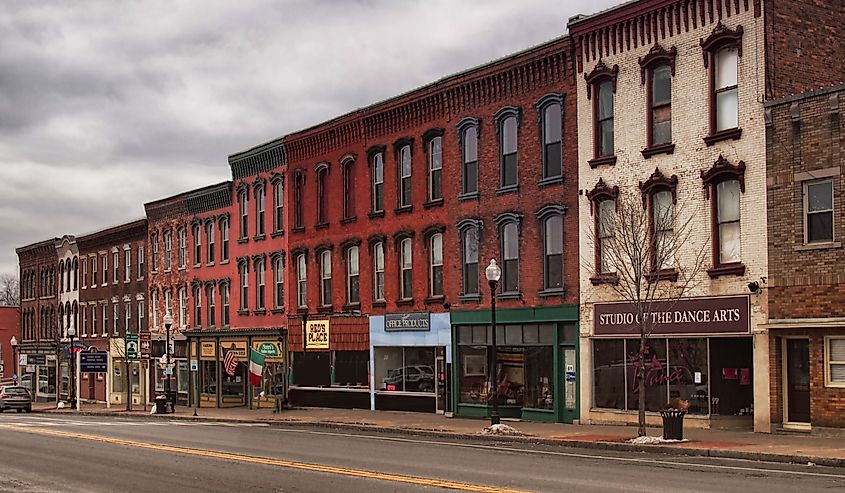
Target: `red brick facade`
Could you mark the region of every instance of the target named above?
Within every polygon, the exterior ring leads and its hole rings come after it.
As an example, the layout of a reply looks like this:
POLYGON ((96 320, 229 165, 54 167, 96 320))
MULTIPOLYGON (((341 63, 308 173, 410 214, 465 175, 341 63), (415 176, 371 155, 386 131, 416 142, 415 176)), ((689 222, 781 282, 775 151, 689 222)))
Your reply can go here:
POLYGON ((20 309, 16 306, 0 307, 0 349, 0 359, 3 363, 3 370, 0 374, 0 380, 10 379, 16 371, 16 348, 14 351, 10 342, 13 336, 19 342, 21 337, 20 328, 20 309))

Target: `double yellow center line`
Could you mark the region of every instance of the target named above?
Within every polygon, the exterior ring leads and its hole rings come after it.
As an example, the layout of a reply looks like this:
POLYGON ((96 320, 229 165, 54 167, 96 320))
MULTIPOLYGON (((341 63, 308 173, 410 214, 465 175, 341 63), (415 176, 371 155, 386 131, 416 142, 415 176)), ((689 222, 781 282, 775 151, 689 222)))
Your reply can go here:
POLYGON ((307 463, 286 460, 229 453, 129 440, 36 427, 26 427, 11 425, 0 425, 0 427, 17 431, 117 445, 202 457, 233 461, 237 462, 259 464, 313 472, 333 474, 352 477, 410 484, 455 490, 484 493, 525 493, 524 491, 512 489, 420 477, 416 476, 403 475, 307 463))

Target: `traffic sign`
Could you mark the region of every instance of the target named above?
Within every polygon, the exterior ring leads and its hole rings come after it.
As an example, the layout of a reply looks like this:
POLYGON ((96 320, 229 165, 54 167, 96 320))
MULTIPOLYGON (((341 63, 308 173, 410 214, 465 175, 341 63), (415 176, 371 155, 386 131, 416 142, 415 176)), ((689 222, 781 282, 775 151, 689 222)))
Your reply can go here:
POLYGON ((94 352, 83 352, 79 353, 80 361, 80 371, 83 373, 108 373, 108 353, 104 351, 105 352, 92 351, 94 352))
POLYGON ((192 360, 194 359, 190 360, 190 371, 194 372, 198 371, 198 360, 192 360))
POLYGON ((141 359, 146 360, 150 359, 151 355, 152 344, 151 339, 151 333, 148 331, 140 331, 140 353, 141 359))
POLYGON ((139 359, 140 352, 139 341, 139 335, 136 333, 127 333, 125 337, 125 353, 127 360, 135 361, 139 359))

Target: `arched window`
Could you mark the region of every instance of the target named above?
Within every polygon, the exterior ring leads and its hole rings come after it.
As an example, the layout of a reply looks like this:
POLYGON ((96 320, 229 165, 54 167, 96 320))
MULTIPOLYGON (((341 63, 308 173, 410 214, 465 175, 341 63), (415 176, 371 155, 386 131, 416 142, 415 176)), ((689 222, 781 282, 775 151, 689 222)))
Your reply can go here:
POLYGON ((221 262, 227 262, 229 259, 229 223, 228 218, 225 218, 220 221, 220 226, 221 258, 221 262))
POLYGON ((199 284, 198 284, 193 287, 194 314, 194 326, 199 327, 202 325, 202 297, 201 288, 199 284))
POLYGON ((347 280, 347 304, 356 304, 360 302, 359 289, 359 250, 358 246, 352 246, 347 249, 346 254, 347 280))
POLYGON ((304 308, 307 307, 307 267, 305 254, 303 253, 296 256, 297 274, 297 301, 298 307, 304 308))
POLYGON ((559 94, 548 94, 539 100, 536 105, 538 111, 540 124, 540 133, 542 141, 541 153, 542 157, 542 180, 548 180, 562 177, 562 148, 563 96, 559 94))
MULTIPOLYGON (((153 272, 157 272, 159 267, 159 250, 158 235, 153 233, 150 237, 151 252, 152 262, 151 267, 153 272)), ((96 259, 94 263, 94 268, 92 269, 94 276, 94 284, 96 284, 97 270, 96 259)))
POLYGON ((255 188, 256 208, 256 236, 261 238, 265 233, 265 210, 266 192, 263 184, 258 186, 255 188))
POLYGON ((227 281, 221 287, 221 325, 224 327, 228 327, 230 322, 229 308, 230 306, 230 287, 227 281))
POLYGON ((385 301, 385 267, 384 242, 381 241, 374 244, 372 248, 373 260, 373 272, 374 276, 373 283, 373 300, 377 302, 381 302, 385 301))
POLYGON ((499 140, 500 174, 500 178, 499 187, 500 191, 515 191, 518 184, 518 143, 519 109, 514 107, 506 107, 498 111, 494 117, 499 140))
MULTIPOLYGON (((180 227, 177 232, 178 244, 178 267, 182 268, 186 267, 187 261, 187 236, 186 231, 184 227, 180 227)), ((127 274, 129 271, 127 266, 127 268, 127 274)), ((127 279, 128 281, 128 274, 127 279)))
POLYGON ((467 199, 477 197, 478 191, 478 149, 479 129, 480 121, 476 118, 464 118, 457 126, 459 139, 461 148, 462 180, 461 199, 467 199))
POLYGON ((247 261, 242 261, 239 266, 240 286, 240 310, 244 311, 248 310, 249 305, 248 300, 249 297, 248 268, 249 265, 247 261))
POLYGON ((355 160, 351 158, 347 158, 342 164, 344 185, 343 194, 344 201, 343 206, 343 219, 350 219, 356 217, 356 205, 355 200, 356 188, 355 165, 355 160))
POLYGON ((239 239, 246 240, 248 237, 249 210, 248 191, 244 186, 239 193, 240 223, 239 239))
POLYGON ((427 159, 428 180, 428 204, 436 203, 442 200, 443 196, 442 191, 442 162, 443 128, 438 128, 427 131, 423 136, 423 141, 427 159))
POLYGON ((255 261, 256 293, 256 310, 264 310, 266 306, 265 300, 266 290, 265 291, 266 277, 266 267, 265 260, 263 257, 255 261))
POLYGON ((271 181, 273 188, 273 232, 278 233, 282 232, 284 228, 284 184, 280 175, 276 175, 271 181))
POLYGON ((328 224, 328 183, 327 179, 328 171, 328 166, 323 165, 318 167, 316 172, 317 182, 317 225, 320 226, 328 224))
POLYGON ((439 233, 432 235, 429 241, 429 295, 432 297, 440 297, 444 295, 443 286, 443 235, 439 233))
POLYGON ((169 271, 171 270, 172 254, 172 232, 168 230, 163 233, 164 249, 164 256, 163 263, 165 272, 169 271))
POLYGON ((371 170, 372 183, 371 192, 372 197, 371 204, 372 214, 383 213, 384 209, 384 146, 373 147, 369 152, 369 159, 371 170))
POLYGON ((202 261, 202 240, 201 227, 198 221, 193 225, 192 229, 192 233, 194 242, 194 265, 199 266, 202 261))
POLYGON ((676 248, 674 230, 674 209, 678 176, 665 177, 657 168, 647 181, 639 183, 644 203, 649 208, 649 229, 651 237, 650 259, 651 265, 650 280, 668 279, 677 280, 675 269, 675 254, 676 248))
POLYGON ((321 291, 321 306, 328 306, 332 304, 332 287, 331 283, 332 279, 332 273, 331 252, 327 250, 320 253, 320 269, 321 291))
POLYGON ((205 287, 205 291, 207 308, 207 318, 209 327, 214 327, 216 323, 215 310, 216 312, 215 301, 215 292, 214 285, 210 284, 205 287))
POLYGON ((412 205, 411 197, 412 187, 411 176, 412 178, 412 162, 411 143, 406 143, 408 139, 403 139, 396 152, 397 168, 399 178, 398 189, 398 208, 406 208, 412 205))
POLYGON ((187 288, 182 286, 179 290, 179 311, 178 326, 181 328, 185 328, 187 325, 188 306, 187 293, 187 288))
POLYGON ((294 209, 294 229, 301 230, 304 228, 303 208, 305 175, 304 170, 299 169, 294 172, 294 201, 293 205, 294 209))
POLYGON ((409 237, 401 240, 400 245, 400 299, 405 300, 412 299, 413 295, 412 274, 413 265, 412 260, 412 241, 409 237))
POLYGON ((520 216, 510 213, 505 213, 495 218, 499 233, 500 253, 502 274, 501 283, 502 294, 515 294, 519 292, 520 247, 519 242, 519 226, 520 216))
POLYGON ((476 297, 480 294, 479 289, 479 222, 474 220, 466 220, 459 223, 458 227, 461 237, 462 285, 462 296, 476 297))
POLYGON ((60 292, 63 292, 64 281, 65 277, 65 264, 63 260, 59 262, 59 269, 60 277, 62 281, 60 284, 60 292))
POLYGON ((278 255, 273 259, 274 279, 274 306, 278 309, 284 307, 284 259, 283 255, 278 255))
POLYGON ((543 290, 547 292, 563 290, 564 253, 563 246, 563 221, 565 209, 558 205, 550 205, 540 209, 536 215, 541 222, 543 243, 543 275, 544 281, 543 290))
POLYGON ((209 220, 205 225, 205 229, 207 246, 207 263, 211 264, 215 262, 215 224, 213 220, 209 220))

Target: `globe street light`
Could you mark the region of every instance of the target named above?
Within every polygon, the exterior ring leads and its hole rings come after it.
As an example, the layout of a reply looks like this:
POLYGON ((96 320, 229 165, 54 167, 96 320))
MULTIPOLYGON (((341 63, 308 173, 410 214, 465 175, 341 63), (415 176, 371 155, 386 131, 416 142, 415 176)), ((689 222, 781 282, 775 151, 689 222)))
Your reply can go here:
POLYGON ((491 314, 492 336, 492 360, 491 369, 492 401, 491 426, 499 424, 500 420, 498 405, 498 381, 496 367, 497 369, 496 312, 496 291, 499 280, 501 276, 501 270, 496 263, 495 259, 491 259, 490 263, 485 270, 485 274, 491 290, 491 314))
POLYGON ((69 339, 70 363, 70 388, 68 393, 69 397, 69 403, 72 409, 75 407, 75 400, 77 396, 75 394, 75 380, 76 366, 75 361, 74 338, 76 335, 76 331, 72 326, 67 328, 66 332, 69 339))
POLYGON ((15 336, 12 336, 10 340, 10 345, 12 349, 13 353, 13 374, 15 377, 15 384, 17 384, 18 374, 18 360, 16 352, 17 350, 18 342, 15 336))
POLYGON ((166 403, 165 410, 167 412, 173 412, 175 406, 171 399, 170 372, 172 373, 170 351, 170 330, 174 320, 168 311, 165 315, 163 320, 166 331, 166 359, 164 375, 165 373, 165 387, 166 403))

